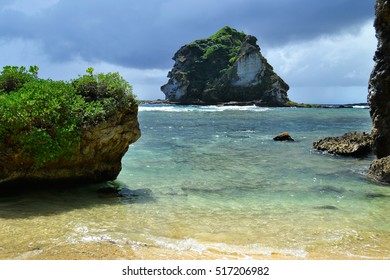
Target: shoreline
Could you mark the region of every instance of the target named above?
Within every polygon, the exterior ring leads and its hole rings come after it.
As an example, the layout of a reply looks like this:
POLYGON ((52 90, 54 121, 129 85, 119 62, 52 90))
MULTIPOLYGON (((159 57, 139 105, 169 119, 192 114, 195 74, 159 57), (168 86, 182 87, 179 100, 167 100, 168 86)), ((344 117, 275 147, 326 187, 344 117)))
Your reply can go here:
POLYGON ((59 244, 45 248, 34 248, 28 251, 12 257, 3 256, 2 260, 218 260, 222 259, 227 260, 240 260, 244 259, 261 260, 369 260, 367 259, 377 260, 386 259, 386 257, 350 255, 342 254, 335 254, 334 252, 318 251, 311 251, 305 256, 296 256, 288 254, 283 254, 276 251, 268 253, 250 253, 246 254, 238 252, 225 252, 212 249, 200 252, 189 250, 181 251, 167 248, 129 244, 119 244, 108 241, 106 242, 86 242, 71 244, 59 244))
POLYGON ((167 100, 158 99, 156 100, 139 100, 140 105, 170 105, 193 106, 221 106, 219 107, 228 106, 246 106, 269 107, 282 107, 280 108, 286 107, 309 108, 324 108, 337 109, 352 108, 356 108, 369 109, 368 103, 362 103, 340 104, 311 104, 299 103, 291 102, 282 106, 272 106, 262 105, 257 101, 243 101, 245 102, 235 101, 228 102, 213 104, 185 104, 171 101, 167 100))

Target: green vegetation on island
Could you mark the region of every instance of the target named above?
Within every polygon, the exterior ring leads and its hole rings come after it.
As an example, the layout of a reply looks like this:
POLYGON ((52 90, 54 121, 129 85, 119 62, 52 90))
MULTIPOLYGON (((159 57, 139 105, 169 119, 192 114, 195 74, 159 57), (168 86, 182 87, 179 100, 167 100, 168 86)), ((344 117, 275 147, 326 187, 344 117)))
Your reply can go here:
POLYGON ((49 79, 42 79, 38 77, 38 66, 31 66, 28 70, 24 67, 5 66, 0 74, 0 152, 5 149, 14 149, 24 159, 33 163, 36 168, 63 158, 71 158, 73 150, 78 147, 82 128, 94 125, 130 108, 136 101, 130 84, 123 79, 118 73, 94 74, 94 68, 88 68, 86 74, 70 81, 56 81, 49 79))

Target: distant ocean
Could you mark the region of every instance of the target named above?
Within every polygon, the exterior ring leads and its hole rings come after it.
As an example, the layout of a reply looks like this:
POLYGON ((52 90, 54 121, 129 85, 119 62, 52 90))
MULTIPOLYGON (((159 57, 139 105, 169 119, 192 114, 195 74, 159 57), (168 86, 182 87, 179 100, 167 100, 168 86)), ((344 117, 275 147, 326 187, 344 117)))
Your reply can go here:
POLYGON ((365 176, 373 156, 359 159, 320 153, 312 149, 312 142, 327 136, 338 136, 350 131, 371 131, 371 122, 368 109, 359 108, 334 109, 235 107, 155 105, 140 105, 139 115, 142 137, 130 147, 122 162, 123 168, 117 181, 78 188, 45 189, 0 198, 0 259, 46 258, 80 258, 187 259, 390 259, 390 186, 370 182, 365 176), (109 186, 121 187, 122 197, 107 197, 97 190, 109 186), (274 142, 272 137, 287 131, 294 138, 295 142, 274 142))

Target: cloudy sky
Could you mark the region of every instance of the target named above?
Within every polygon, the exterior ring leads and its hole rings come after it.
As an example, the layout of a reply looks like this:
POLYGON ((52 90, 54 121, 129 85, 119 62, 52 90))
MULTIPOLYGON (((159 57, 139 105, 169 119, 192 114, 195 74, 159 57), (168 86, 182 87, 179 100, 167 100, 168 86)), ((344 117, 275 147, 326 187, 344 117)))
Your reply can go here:
POLYGON ((172 56, 183 45, 197 39, 208 37, 226 25, 257 37, 263 54, 281 77, 290 85, 289 96, 293 101, 311 103, 354 103, 366 101, 368 79, 374 64, 372 59, 377 44, 373 27, 375 0, 182 0, 0 0, 0 67, 7 65, 39 65, 41 77, 67 80, 85 73, 85 69, 91 66, 98 72, 118 72, 133 85, 134 91, 140 99, 165 99, 159 87, 167 82, 166 75, 173 65, 172 56))

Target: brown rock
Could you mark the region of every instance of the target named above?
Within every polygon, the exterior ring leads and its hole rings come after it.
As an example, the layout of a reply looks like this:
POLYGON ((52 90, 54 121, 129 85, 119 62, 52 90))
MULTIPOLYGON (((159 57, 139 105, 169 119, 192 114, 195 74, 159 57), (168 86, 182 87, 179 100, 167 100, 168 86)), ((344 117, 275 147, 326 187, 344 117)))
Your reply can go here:
POLYGON ((390 156, 386 157, 382 157, 384 158, 374 160, 371 164, 369 170, 368 175, 367 175, 369 178, 379 182, 390 182, 390 156))
POLYGON ((290 136, 288 132, 283 132, 285 133, 280 134, 273 138, 274 141, 294 141, 294 139, 290 136))
POLYGON ((371 135, 364 132, 363 133, 353 132, 349 132, 339 137, 327 137, 313 143, 313 147, 318 150, 322 151, 326 151, 330 153, 335 154, 346 156, 364 156, 368 154, 372 151, 372 139, 371 135))
POLYGON ((75 150, 72 158, 68 159, 62 159, 54 163, 49 163, 41 168, 37 168, 33 166, 33 162, 23 159, 18 152, 9 148, 4 151, 0 151, 0 185, 22 182, 31 182, 38 181, 41 183, 48 183, 53 181, 60 182, 98 182, 115 180, 121 170, 121 160, 128 149, 129 145, 137 141, 141 134, 139 127, 137 115, 138 110, 138 106, 135 102, 132 107, 125 112, 120 112, 115 116, 108 120, 95 125, 82 128, 81 141, 79 147, 75 150))

